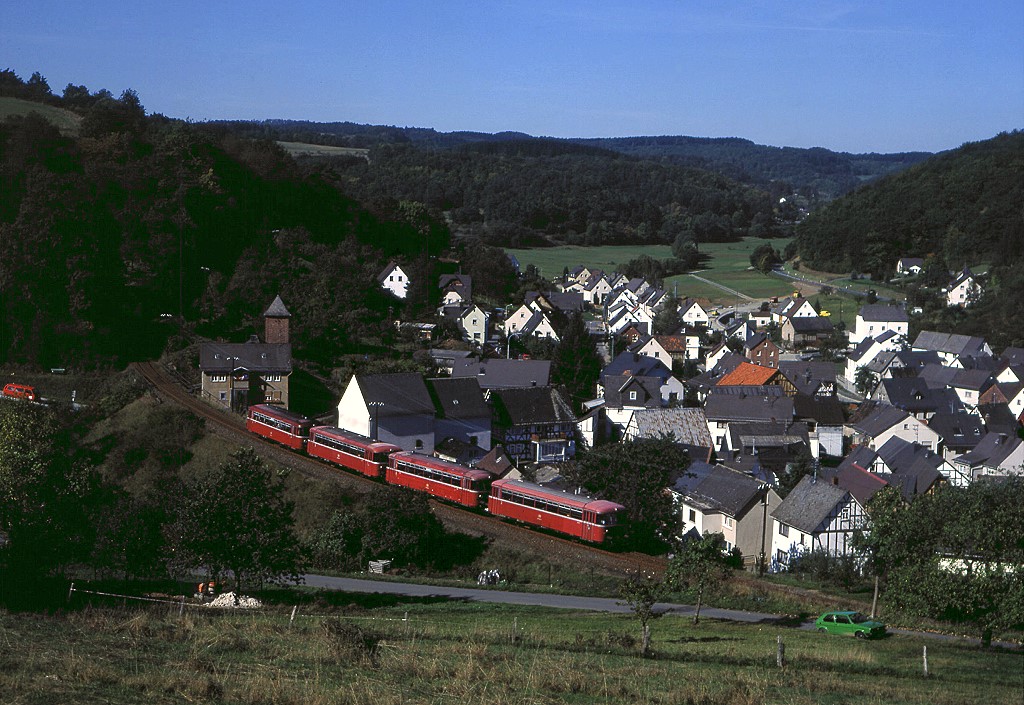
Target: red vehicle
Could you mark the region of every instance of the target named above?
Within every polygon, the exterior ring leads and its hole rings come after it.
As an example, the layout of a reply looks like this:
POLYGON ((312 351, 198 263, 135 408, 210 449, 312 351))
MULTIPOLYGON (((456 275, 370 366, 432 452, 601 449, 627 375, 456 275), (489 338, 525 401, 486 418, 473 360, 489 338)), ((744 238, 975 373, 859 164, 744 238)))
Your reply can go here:
POLYGON ((264 437, 291 448, 302 451, 313 425, 311 420, 299 414, 272 405, 260 404, 251 406, 248 410, 246 427, 248 431, 264 437))
POLYGON ((391 454, 386 473, 386 479, 388 483, 407 487, 469 507, 480 506, 482 497, 486 494, 491 475, 487 472, 437 458, 409 451, 404 451, 391 454))
POLYGON ((620 504, 604 500, 598 500, 585 495, 579 495, 522 481, 505 479, 493 482, 487 508, 492 515, 505 517, 573 536, 589 542, 600 543, 605 541, 610 529, 617 524, 618 513, 625 508, 620 504))
POLYGON ((381 476, 391 454, 402 450, 399 446, 388 443, 378 442, 364 436, 331 426, 318 426, 311 429, 306 448, 309 455, 349 468, 369 477, 377 478, 381 476))
POLYGON ((13 383, 8 383, 3 388, 2 394, 7 397, 26 399, 30 401, 37 401, 38 395, 34 387, 25 384, 13 383))

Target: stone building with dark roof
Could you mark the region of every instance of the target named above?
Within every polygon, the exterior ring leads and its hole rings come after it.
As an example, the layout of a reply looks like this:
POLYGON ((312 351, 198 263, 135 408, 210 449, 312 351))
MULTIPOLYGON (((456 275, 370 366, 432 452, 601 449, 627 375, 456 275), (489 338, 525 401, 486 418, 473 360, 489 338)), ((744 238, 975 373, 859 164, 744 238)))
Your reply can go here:
POLYGON ((291 315, 278 295, 264 313, 264 338, 262 342, 255 334, 245 343, 208 342, 200 345, 201 397, 212 404, 243 412, 252 404, 269 403, 289 408, 289 379, 292 372, 291 346, 289 340, 291 315))

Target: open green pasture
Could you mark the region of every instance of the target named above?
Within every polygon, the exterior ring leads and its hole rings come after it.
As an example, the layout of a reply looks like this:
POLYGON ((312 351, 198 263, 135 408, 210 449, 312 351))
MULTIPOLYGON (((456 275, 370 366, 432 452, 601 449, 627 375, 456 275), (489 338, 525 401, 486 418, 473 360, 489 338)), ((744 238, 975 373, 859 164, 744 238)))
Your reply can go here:
POLYGON ((293 156, 353 156, 365 159, 370 150, 363 148, 357 148, 343 147, 296 142, 279 141, 276 143, 293 156))
POLYGON ((69 134, 77 134, 82 118, 74 113, 59 107, 11 97, 0 97, 0 122, 12 116, 23 116, 33 112, 40 115, 63 132, 69 134))
MULTIPOLYGON (((790 294, 794 290, 791 284, 750 269, 750 253, 761 244, 768 243, 781 252, 788 243, 788 239, 765 240, 752 238, 732 243, 709 243, 700 245, 700 249, 705 258, 697 274, 705 279, 738 291, 754 299, 761 299, 790 294)), ((612 246, 590 247, 570 246, 530 249, 511 249, 506 251, 515 255, 523 267, 532 264, 537 266, 543 276, 550 279, 561 276, 564 269, 582 265, 598 268, 611 272, 633 259, 645 254, 659 260, 671 257, 671 248, 666 245, 651 246, 612 246)), ((736 304, 738 297, 718 287, 685 274, 666 278, 665 288, 671 292, 676 286, 680 296, 702 297, 721 304, 736 304)))
POLYGON ((363 597, 339 595, 302 604, 292 624, 290 604, 251 613, 213 611, 207 608, 157 605, 140 609, 95 608, 49 615, 0 613, 4 647, 0 652, 0 686, 7 702, 32 703, 66 702, 161 703, 198 702, 304 704, 491 703, 497 705, 573 703, 695 703, 740 705, 773 702, 807 705, 819 703, 917 703, 929 705, 1018 702, 1024 685, 1023 654, 900 636, 869 642, 771 625, 742 625, 704 620, 699 626, 673 615, 652 623, 652 659, 638 654, 639 626, 633 616, 425 600, 374 606, 363 597), (776 638, 783 636, 786 666, 776 667, 776 638), (930 678, 922 676, 922 646, 927 644, 930 678))

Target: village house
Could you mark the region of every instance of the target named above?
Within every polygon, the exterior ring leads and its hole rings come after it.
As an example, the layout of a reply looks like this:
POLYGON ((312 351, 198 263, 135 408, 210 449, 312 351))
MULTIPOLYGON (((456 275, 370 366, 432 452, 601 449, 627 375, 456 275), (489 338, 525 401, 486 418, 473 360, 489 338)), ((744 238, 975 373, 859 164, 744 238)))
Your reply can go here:
POLYGON ((481 360, 471 359, 454 360, 451 371, 451 377, 467 377, 476 379, 481 389, 486 390, 510 388, 547 387, 550 379, 551 360, 521 360, 497 358, 486 358, 481 360))
POLYGON ((867 338, 876 338, 889 331, 893 331, 905 341, 909 334, 909 317, 905 309, 894 306, 874 304, 861 307, 856 317, 854 329, 849 335, 849 344, 854 347, 867 338))
POLYGON ((779 356, 780 350, 765 333, 756 333, 745 340, 744 345, 744 356, 753 363, 757 365, 769 368, 779 368, 779 356))
POLYGON ((710 316, 704 306, 697 299, 687 298, 679 305, 679 315, 684 324, 690 326, 695 326, 706 327, 710 325, 710 316))
POLYGON ((681 516, 681 534, 692 532, 698 536, 708 533, 723 533, 726 551, 739 550, 744 566, 753 567, 766 560, 770 547, 770 541, 768 516, 778 508, 782 500, 771 486, 744 473, 721 466, 710 466, 704 463, 691 463, 687 473, 683 474, 670 489, 681 516))
POLYGON ((916 257, 903 257, 898 259, 895 270, 897 275, 906 276, 914 276, 920 274, 924 265, 924 259, 916 257))
POLYGON ((708 462, 712 454, 712 441, 703 409, 692 407, 663 407, 661 408, 644 408, 633 413, 623 432, 623 440, 671 438, 686 449, 691 460, 708 462))
POLYGON ((423 377, 417 373, 391 373, 372 375, 353 375, 348 384, 337 406, 339 428, 400 446, 404 450, 413 450, 429 454, 433 452, 435 440, 434 433, 435 407, 423 377))
POLYGON ((809 475, 804 477, 770 515, 774 520, 774 530, 772 534, 773 569, 784 569, 796 557, 806 552, 821 551, 834 555, 854 554, 853 537, 857 531, 865 529, 870 523, 863 507, 850 492, 830 483, 809 475))
POLYGON ((405 299, 408 294, 409 281, 408 276, 402 268, 392 260, 378 276, 378 281, 384 289, 399 299, 405 299))
POLYGON ((935 452, 941 452, 941 437, 925 423, 915 418, 906 411, 884 404, 868 402, 862 404, 856 415, 847 423, 845 433, 850 437, 852 445, 865 445, 876 450, 893 437, 898 437, 905 441, 918 444, 935 452))
POLYGON ((472 300, 472 279, 470 275, 454 274, 448 274, 439 276, 439 288, 441 292, 441 306, 459 306, 469 304, 472 300))
POLYGON ((976 302, 981 295, 982 288, 977 278, 969 268, 965 267, 944 289, 948 307, 967 307, 976 302))
POLYGON ((509 457, 517 462, 553 463, 566 461, 574 458, 576 447, 577 419, 567 398, 557 387, 536 387, 513 389, 496 389, 491 392, 493 438, 494 442, 501 443, 509 457))
POLYGON ((252 404, 269 403, 289 408, 289 382, 292 366, 289 325, 291 315, 278 295, 264 313, 264 338, 262 342, 254 334, 246 343, 203 343, 200 347, 201 395, 203 399, 215 405, 243 412, 252 404))

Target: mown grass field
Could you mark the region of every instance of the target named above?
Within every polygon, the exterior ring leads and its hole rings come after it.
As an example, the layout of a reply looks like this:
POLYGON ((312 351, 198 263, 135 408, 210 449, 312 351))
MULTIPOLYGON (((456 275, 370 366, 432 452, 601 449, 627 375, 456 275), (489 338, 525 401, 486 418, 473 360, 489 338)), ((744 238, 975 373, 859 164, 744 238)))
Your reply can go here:
MULTIPOLYGON (((760 245, 767 242, 780 251, 789 243, 788 239, 765 240, 759 239, 746 239, 736 243, 710 243, 701 245, 701 251, 706 257, 698 276, 740 292, 752 298, 761 299, 792 294, 793 286, 787 282, 750 270, 749 254, 760 245)), ((671 248, 666 245, 640 247, 632 246, 605 246, 592 248, 573 246, 550 248, 506 250, 515 255, 523 267, 532 264, 539 268, 543 276, 551 278, 560 276, 565 267, 572 268, 581 264, 611 272, 638 256, 645 254, 656 259, 671 258, 671 248)), ((719 305, 732 305, 742 300, 718 287, 696 279, 688 274, 666 278, 665 287, 668 291, 678 290, 679 296, 706 298, 719 305)))
POLYGON ((353 604, 339 609, 323 603, 304 604, 289 627, 290 606, 282 605, 260 613, 216 612, 159 605, 142 609, 90 609, 51 616, 0 613, 0 688, 10 703, 274 703, 283 705, 437 703, 539 704, 556 703, 697 703, 739 705, 758 703, 919 703, 928 705, 1019 702, 1024 682, 1023 654, 898 636, 872 643, 776 626, 703 622, 698 626, 672 615, 652 623, 654 659, 640 658, 637 645, 639 625, 631 616, 464 603, 438 602, 368 608, 353 604), (783 635, 787 665, 776 667, 776 638, 783 635), (922 646, 927 643, 931 678, 922 677, 922 646))
POLYGON ((77 134, 82 118, 74 113, 58 107, 11 97, 0 97, 0 121, 12 116, 23 116, 35 111, 63 132, 70 134, 77 134))
POLYGON ((354 148, 312 144, 297 142, 278 141, 277 144, 294 157, 301 156, 353 156, 365 159, 370 149, 360 148, 354 148))

